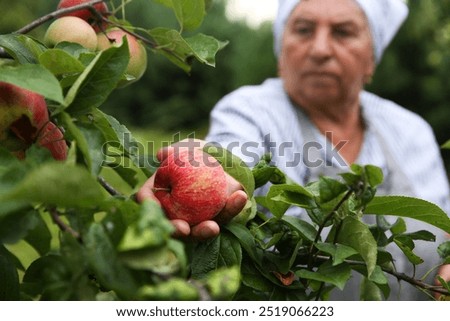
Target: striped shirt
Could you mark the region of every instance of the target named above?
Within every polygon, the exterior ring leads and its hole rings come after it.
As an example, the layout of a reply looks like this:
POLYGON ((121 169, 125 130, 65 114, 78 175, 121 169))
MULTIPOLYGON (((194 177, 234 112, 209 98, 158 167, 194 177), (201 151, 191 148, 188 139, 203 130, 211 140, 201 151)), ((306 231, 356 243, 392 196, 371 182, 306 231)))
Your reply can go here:
MULTIPOLYGON (((337 146, 333 146, 325 136, 307 119, 299 120, 306 117, 291 102, 283 88, 282 81, 278 78, 266 80, 263 84, 256 86, 245 86, 227 95, 218 102, 211 114, 210 130, 205 140, 218 143, 240 157, 250 166, 255 165, 263 154, 270 152, 272 156, 272 162, 296 182, 302 184, 317 179, 320 174, 330 175, 349 170, 348 165, 338 154, 337 146), (306 142, 300 123, 306 124, 315 137, 315 143, 306 142), (312 153, 318 151, 321 153, 322 161, 312 153)), ((366 127, 363 145, 356 163, 363 165, 369 164, 381 167, 385 175, 385 183, 379 188, 386 193, 401 195, 406 194, 424 199, 436 204, 450 214, 450 197, 448 181, 438 146, 431 127, 418 115, 390 101, 364 91, 359 98, 366 127), (410 191, 403 191, 395 186, 389 186, 389 168, 386 158, 386 153, 390 154, 404 174, 410 191)))

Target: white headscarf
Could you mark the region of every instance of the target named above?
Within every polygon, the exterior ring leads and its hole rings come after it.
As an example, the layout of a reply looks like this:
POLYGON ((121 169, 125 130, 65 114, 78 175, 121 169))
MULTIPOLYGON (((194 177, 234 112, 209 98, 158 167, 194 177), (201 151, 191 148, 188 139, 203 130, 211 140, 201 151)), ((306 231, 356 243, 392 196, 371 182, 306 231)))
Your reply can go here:
MULTIPOLYGON (((372 36, 376 63, 380 61, 384 51, 389 44, 408 15, 408 8, 403 0, 354 0, 360 5, 368 20, 372 36)), ((279 6, 277 15, 273 25, 274 41, 274 49, 276 56, 280 55, 282 38, 285 26, 288 19, 293 10, 301 0, 279 0, 279 6)))

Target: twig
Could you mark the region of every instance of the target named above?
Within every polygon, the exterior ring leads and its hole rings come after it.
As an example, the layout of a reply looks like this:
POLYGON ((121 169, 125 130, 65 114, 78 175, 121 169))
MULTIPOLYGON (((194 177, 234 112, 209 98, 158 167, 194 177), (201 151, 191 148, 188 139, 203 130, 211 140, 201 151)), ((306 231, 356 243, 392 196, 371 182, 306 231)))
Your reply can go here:
MULTIPOLYGON (((409 276, 402 272, 398 272, 389 268, 381 267, 383 271, 395 277, 400 281, 404 281, 410 284, 418 287, 425 290, 429 291, 433 291, 443 295, 450 296, 450 292, 445 289, 441 286, 431 285, 422 281, 409 276)), ((351 265, 356 265, 365 266, 364 262, 352 260, 345 260, 343 261, 351 265)), ((331 258, 327 256, 319 256, 316 258, 322 261, 327 261, 331 258)))
POLYGON ((140 40, 152 48, 156 48, 157 46, 154 42, 147 38, 135 32, 131 31, 119 23, 112 21, 108 19, 103 16, 98 17, 103 21, 107 22, 109 24, 122 30, 128 34, 140 40))
POLYGON ((315 246, 318 242, 322 232, 325 227, 325 226, 330 219, 334 216, 339 209, 344 203, 346 201, 349 199, 353 192, 353 189, 350 189, 333 209, 326 217, 321 225, 320 225, 317 233, 315 239, 311 245, 309 251, 310 255, 310 259, 308 263, 308 268, 311 269, 314 264, 315 256, 316 255, 312 255, 315 246))
POLYGON ((54 222, 62 231, 70 233, 73 237, 79 241, 81 241, 81 237, 79 233, 78 232, 74 230, 64 222, 61 219, 59 212, 54 208, 51 208, 49 212, 54 222))
POLYGON ((94 5, 105 1, 103 0, 94 0, 89 2, 81 4, 71 7, 57 10, 39 18, 35 20, 29 24, 14 32, 20 34, 25 34, 29 32, 37 27, 50 20, 57 18, 62 15, 65 14, 83 9, 89 9, 98 19, 116 27, 133 36, 137 38, 154 49, 157 45, 149 39, 137 33, 131 31, 124 27, 120 24, 110 20, 105 17, 101 14, 95 9, 94 5))
POLYGON ((69 13, 75 11, 82 9, 88 9, 92 11, 97 12, 93 5, 100 3, 105 1, 103 0, 94 0, 89 2, 77 5, 67 8, 57 10, 41 17, 35 20, 29 24, 14 32, 14 33, 25 34, 48 21, 56 18, 63 14, 69 13))
POLYGON ((102 177, 99 176, 98 179, 98 181, 105 190, 112 196, 119 196, 122 194, 119 192, 111 185, 102 177))

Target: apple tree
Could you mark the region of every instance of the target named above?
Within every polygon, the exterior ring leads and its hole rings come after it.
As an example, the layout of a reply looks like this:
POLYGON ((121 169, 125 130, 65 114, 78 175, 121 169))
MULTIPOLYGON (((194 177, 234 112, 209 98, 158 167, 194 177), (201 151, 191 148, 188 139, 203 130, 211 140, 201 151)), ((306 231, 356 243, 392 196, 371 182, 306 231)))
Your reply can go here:
MULTIPOLYGON (((331 288, 343 288, 354 270, 363 275, 364 289, 361 299, 390 297, 386 276, 390 274, 429 293, 450 294, 450 284, 441 278, 436 286, 392 268, 392 257, 385 249, 388 244, 397 244, 412 264, 417 265, 422 261, 414 252, 415 241, 434 241, 434 235, 427 231, 407 231, 403 218, 416 218, 450 233, 450 221, 446 213, 434 204, 415 198, 376 195, 376 188, 383 180, 381 170, 374 166, 355 166, 339 180, 324 178, 307 186, 301 186, 291 181, 277 168, 270 164, 270 155, 265 155, 254 168, 249 168, 238 158, 218 147, 208 146, 203 150, 216 158, 226 172, 240 182, 249 197, 248 205, 233 221, 223 226, 220 236, 205 242, 184 242, 172 237, 173 228, 160 205, 153 201, 137 202, 135 196, 137 189, 160 166, 153 155, 145 154, 130 130, 119 121, 101 110, 106 99, 118 89, 129 90, 151 64, 151 54, 162 54, 184 72, 189 72, 195 61, 214 67, 216 54, 227 43, 194 31, 201 25, 211 1, 204 0, 153 0, 154 5, 162 5, 172 10, 179 25, 178 29, 158 27, 148 30, 126 20, 126 8, 130 2, 144 0, 63 1, 57 10, 39 18, 13 33, 0 35, 0 84, 18 87, 21 94, 43 96, 48 117, 44 125, 34 122, 29 104, 3 103, 5 97, 0 97, 0 226, 0 300, 249 300, 326 299, 331 288), (33 38, 27 34, 47 22, 55 22, 67 15, 76 16, 96 30, 97 46, 88 48, 83 39, 67 39, 64 25, 46 40, 33 38), (285 215, 290 206, 304 208, 309 220, 285 215), (29 245, 36 254, 27 264, 17 243, 29 245), (376 215, 381 223, 376 227, 365 224, 361 218, 367 213, 376 215), (272 184, 266 196, 254 196, 254 189, 268 183, 272 184), (394 225, 382 221, 385 214, 399 217, 394 225), (54 157, 55 148, 62 148, 64 157, 54 157)), ((435 246, 444 263, 450 263, 450 242, 435 246)))

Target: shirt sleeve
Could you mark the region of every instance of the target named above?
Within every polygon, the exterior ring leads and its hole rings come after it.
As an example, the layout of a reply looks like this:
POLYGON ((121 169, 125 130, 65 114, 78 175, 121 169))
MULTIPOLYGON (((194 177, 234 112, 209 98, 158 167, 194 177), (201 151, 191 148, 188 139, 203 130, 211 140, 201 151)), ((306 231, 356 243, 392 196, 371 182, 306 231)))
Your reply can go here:
POLYGON ((256 164, 264 152, 261 142, 263 138, 262 130, 260 125, 262 117, 254 117, 255 107, 255 102, 252 102, 241 90, 226 96, 219 101, 212 111, 210 118, 210 126, 208 134, 205 139, 209 142, 214 144, 218 144, 240 158, 250 166, 256 164))

